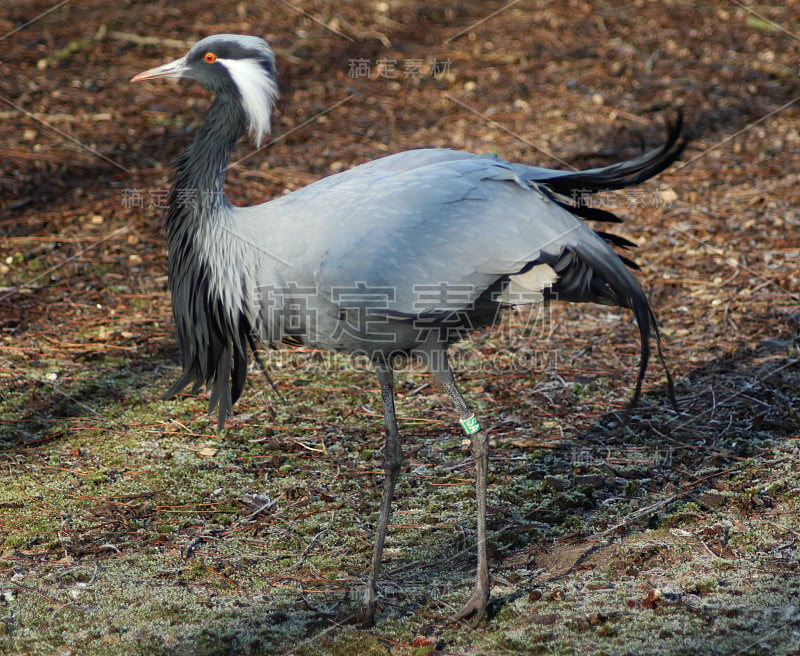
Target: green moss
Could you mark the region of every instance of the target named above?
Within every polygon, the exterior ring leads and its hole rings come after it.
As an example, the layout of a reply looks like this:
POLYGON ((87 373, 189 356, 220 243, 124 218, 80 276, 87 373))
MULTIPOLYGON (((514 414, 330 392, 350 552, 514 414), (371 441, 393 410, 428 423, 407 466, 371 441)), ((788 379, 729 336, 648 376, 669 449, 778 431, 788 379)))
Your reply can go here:
POLYGON ((574 514, 572 515, 567 515, 560 520, 556 528, 559 533, 567 533, 581 531, 586 528, 586 522, 579 516, 574 514))
POLYGON ((693 502, 682 503, 674 504, 668 508, 660 523, 661 528, 672 528, 687 524, 691 524, 704 516, 703 512, 697 504, 693 502))
POLYGON ((420 646, 412 647, 411 652, 411 656, 432 656, 437 651, 435 645, 422 645, 420 646))
POLYGON ((357 631, 344 626, 341 631, 334 635, 324 634, 318 638, 299 644, 294 651, 299 656, 315 656, 321 653, 331 656, 352 656, 356 654, 360 656, 387 656, 387 645, 374 636, 364 632, 357 631))
POLYGON ((562 510, 566 510, 576 508, 585 508, 588 504, 588 500, 585 494, 577 491, 570 491, 557 495, 554 500, 554 505, 562 510))
POLYGON ((714 578, 703 578, 696 582, 689 590, 697 594, 706 594, 712 592, 718 587, 719 583, 718 579, 714 578))

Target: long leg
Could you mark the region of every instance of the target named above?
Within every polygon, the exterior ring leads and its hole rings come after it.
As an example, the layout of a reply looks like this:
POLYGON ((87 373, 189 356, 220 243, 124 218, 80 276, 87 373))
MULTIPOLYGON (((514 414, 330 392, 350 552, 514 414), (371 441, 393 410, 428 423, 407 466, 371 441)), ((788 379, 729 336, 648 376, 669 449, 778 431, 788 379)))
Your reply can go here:
POLYGON ((385 361, 375 361, 375 367, 380 387, 386 431, 386 438, 383 462, 385 475, 382 500, 378 516, 372 559, 367 585, 364 595, 362 610, 356 619, 368 626, 373 625, 377 601, 377 581, 380 575, 382 554, 386 537, 394 492, 402 461, 402 451, 396 419, 394 401, 393 372, 389 363, 385 361))
POLYGON ((487 547, 487 490, 489 441, 487 435, 481 428, 458 389, 447 357, 446 346, 427 352, 431 360, 429 366, 434 377, 449 394, 459 415, 464 430, 470 437, 472 454, 475 462, 477 531, 477 568, 475 584, 473 591, 463 608, 453 616, 453 620, 459 620, 472 616, 472 627, 477 626, 486 613, 491 583, 488 566, 487 547))

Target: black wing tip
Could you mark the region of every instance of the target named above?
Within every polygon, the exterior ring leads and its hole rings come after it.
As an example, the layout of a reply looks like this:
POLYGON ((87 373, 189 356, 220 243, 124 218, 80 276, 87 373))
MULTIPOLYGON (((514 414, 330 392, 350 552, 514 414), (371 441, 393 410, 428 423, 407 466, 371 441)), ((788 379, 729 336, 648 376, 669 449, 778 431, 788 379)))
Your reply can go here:
POLYGON ((676 412, 680 412, 673 376, 669 368, 663 351, 660 333, 655 315, 645 299, 646 307, 641 305, 633 307, 640 333, 641 341, 641 357, 634 394, 629 404, 630 408, 636 407, 639 403, 642 395, 643 384, 647 369, 650 356, 650 344, 649 340, 651 328, 655 336, 657 355, 665 373, 667 384, 667 394, 671 405, 676 412))
MULTIPOLYGON (((566 173, 539 183, 564 198, 574 199, 577 192, 582 196, 600 192, 620 189, 642 183, 662 172, 678 160, 689 142, 689 138, 684 136, 684 116, 681 109, 677 108, 673 119, 664 118, 668 136, 662 145, 642 154, 639 157, 598 168, 566 173)), ((614 221, 610 217, 595 219, 597 220, 614 221)))
POLYGON ((683 111, 678 108, 673 119, 666 117, 664 119, 667 135, 666 139, 660 147, 644 153, 635 159, 608 167, 611 179, 607 181, 613 186, 605 187, 609 189, 618 189, 639 184, 661 173, 678 160, 689 142, 688 137, 684 136, 684 118, 683 111), (619 169, 619 174, 613 176, 615 168, 619 169))
POLYGON ((689 137, 685 136, 684 125, 684 116, 682 108, 676 108, 674 119, 670 120, 666 115, 664 120, 667 131, 667 139, 662 146, 653 151, 653 165, 641 173, 645 176, 637 180, 632 184, 637 184, 662 172, 679 159, 689 142, 689 137))
POLYGON ((667 140, 659 150, 664 153, 664 158, 659 162, 662 166, 654 175, 664 170, 675 162, 682 154, 691 139, 684 134, 684 116, 682 108, 675 108, 675 118, 671 120, 665 116, 664 120, 667 131, 667 140))

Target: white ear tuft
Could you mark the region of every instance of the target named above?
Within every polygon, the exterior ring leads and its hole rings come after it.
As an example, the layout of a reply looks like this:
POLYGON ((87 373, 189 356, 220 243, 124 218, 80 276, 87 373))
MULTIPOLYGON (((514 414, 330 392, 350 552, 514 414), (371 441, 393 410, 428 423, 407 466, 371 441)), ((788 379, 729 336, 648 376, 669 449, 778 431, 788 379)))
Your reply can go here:
POLYGON ((236 59, 220 58, 216 61, 226 67, 241 96, 242 105, 246 115, 248 124, 248 130, 255 142, 256 146, 260 146, 263 139, 270 131, 270 123, 271 113, 279 94, 275 78, 255 59, 236 59))

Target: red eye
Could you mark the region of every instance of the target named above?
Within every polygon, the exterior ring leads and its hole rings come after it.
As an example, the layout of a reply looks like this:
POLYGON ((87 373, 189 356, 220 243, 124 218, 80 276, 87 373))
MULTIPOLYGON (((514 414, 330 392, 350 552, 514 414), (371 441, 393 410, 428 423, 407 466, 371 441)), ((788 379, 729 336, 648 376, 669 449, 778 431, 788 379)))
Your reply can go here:
POLYGON ((207 52, 204 56, 205 63, 206 62, 210 64, 213 63, 217 60, 217 56, 212 52, 207 52))

